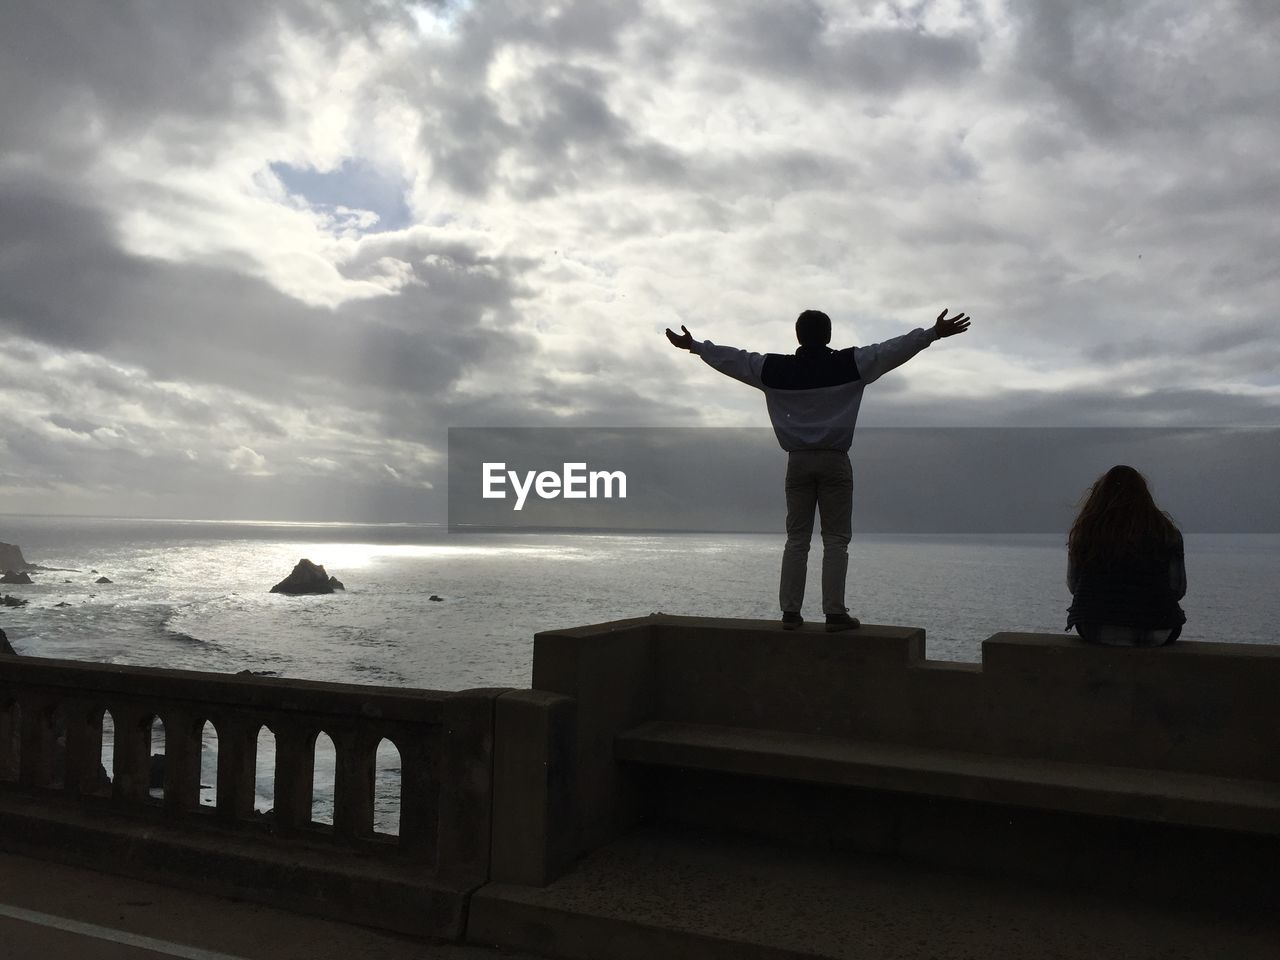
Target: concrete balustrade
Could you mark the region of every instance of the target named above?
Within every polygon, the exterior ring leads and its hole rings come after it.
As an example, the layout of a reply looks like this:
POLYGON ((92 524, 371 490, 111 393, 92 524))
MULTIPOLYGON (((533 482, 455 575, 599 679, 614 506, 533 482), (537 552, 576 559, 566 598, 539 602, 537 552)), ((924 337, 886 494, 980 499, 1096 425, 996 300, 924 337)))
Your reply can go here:
MULTIPOLYGON (((384 883, 406 885, 390 901, 392 920, 383 924, 424 932, 405 904, 435 884, 455 899, 443 908, 443 930, 428 916, 428 933, 449 935, 461 921, 463 892, 487 878, 494 704, 502 689, 453 693, 10 657, 4 657, 0 672, 0 776, 1 820, 13 827, 45 814, 40 830, 56 815, 63 818, 63 855, 75 860, 73 838, 92 831, 101 843, 125 849, 132 822, 159 825, 177 848, 189 837, 196 848, 234 850, 236 858, 283 864, 302 851, 315 859, 318 878, 309 899, 335 896, 382 863, 384 883), (384 739, 393 744, 400 756, 399 830, 396 836, 374 831, 376 752, 384 739), (335 749, 332 825, 312 822, 316 739, 323 732, 335 749), (265 727, 275 736, 273 806, 267 813, 255 812, 258 737, 265 727), (202 736, 207 721, 217 735, 216 806, 200 804, 202 736), (157 720, 164 724, 163 797, 151 796, 152 730, 157 720), (110 771, 101 769, 104 717, 109 715, 114 731, 110 771)), ((381 910, 373 897, 364 896, 366 911, 381 910)))
POLYGON ((5 721, 18 774, 15 780, 24 787, 61 791, 70 796, 107 796, 116 807, 143 815, 155 813, 216 818, 226 826, 256 833, 266 830, 279 835, 302 831, 390 850, 420 861, 431 861, 435 853, 439 779, 431 767, 442 760, 443 705, 449 694, 247 678, 135 668, 112 668, 26 658, 8 663, 0 682, 0 699, 6 702, 5 721), (399 838, 373 831, 374 775, 377 749, 384 738, 393 743, 401 756, 401 811, 409 811, 399 838), (312 823, 314 747, 320 733, 328 734, 336 749, 333 826, 312 823), (258 734, 265 727, 275 735, 274 808, 265 815, 254 812, 258 734), (202 733, 208 720, 218 739, 217 802, 215 810, 200 807, 202 733), (149 796, 153 729, 156 719, 164 724, 163 800, 149 796), (113 762, 104 785, 102 768, 103 718, 109 712, 114 726, 113 762), (266 691, 285 693, 274 704, 266 691))

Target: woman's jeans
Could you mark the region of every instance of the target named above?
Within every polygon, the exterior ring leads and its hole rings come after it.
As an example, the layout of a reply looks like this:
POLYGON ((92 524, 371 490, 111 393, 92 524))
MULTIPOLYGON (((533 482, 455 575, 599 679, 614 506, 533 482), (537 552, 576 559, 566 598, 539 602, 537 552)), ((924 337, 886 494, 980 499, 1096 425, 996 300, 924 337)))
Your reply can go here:
POLYGON ((1137 628, 1115 625, 1079 623, 1076 628, 1082 638, 1088 642, 1111 646, 1132 646, 1145 647, 1166 645, 1174 642, 1181 633, 1181 624, 1172 628, 1153 629, 1137 628))

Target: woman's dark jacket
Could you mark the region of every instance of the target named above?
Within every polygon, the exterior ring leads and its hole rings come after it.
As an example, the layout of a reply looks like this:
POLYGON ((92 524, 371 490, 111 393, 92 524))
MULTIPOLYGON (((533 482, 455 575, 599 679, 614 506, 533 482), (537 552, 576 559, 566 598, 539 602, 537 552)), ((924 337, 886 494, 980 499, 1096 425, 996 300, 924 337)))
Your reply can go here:
POLYGON ((1114 625, 1147 630, 1173 628, 1186 622, 1185 615, 1177 602, 1184 595, 1186 586, 1183 542, 1180 534, 1175 534, 1176 538, 1167 543, 1134 547, 1117 556, 1088 561, 1079 568, 1069 558, 1067 578, 1074 599, 1068 610, 1067 630, 1079 624, 1114 625))

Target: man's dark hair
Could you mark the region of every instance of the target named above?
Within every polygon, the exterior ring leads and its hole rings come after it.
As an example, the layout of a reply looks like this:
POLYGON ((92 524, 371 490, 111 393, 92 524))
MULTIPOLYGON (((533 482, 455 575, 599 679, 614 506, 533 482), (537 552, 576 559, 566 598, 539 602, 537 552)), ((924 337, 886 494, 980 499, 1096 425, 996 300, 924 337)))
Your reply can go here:
POLYGON ((823 312, 810 309, 802 312, 796 320, 796 334, 799 343, 803 346, 815 345, 820 346, 828 344, 831 338, 831 322, 829 316, 823 312))

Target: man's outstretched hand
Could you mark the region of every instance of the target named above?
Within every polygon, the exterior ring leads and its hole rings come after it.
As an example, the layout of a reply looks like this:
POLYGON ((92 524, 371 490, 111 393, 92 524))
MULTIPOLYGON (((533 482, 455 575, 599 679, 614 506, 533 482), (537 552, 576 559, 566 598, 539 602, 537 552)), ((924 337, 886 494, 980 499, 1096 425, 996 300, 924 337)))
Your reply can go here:
POLYGON ((940 339, 965 332, 969 328, 971 320, 967 315, 960 313, 951 318, 946 318, 947 307, 937 317, 934 329, 940 339))
POLYGON ((692 336, 686 327, 681 325, 682 335, 677 335, 669 328, 666 329, 666 335, 671 344, 676 347, 688 351, 692 349, 692 345, 694 341, 692 336))

